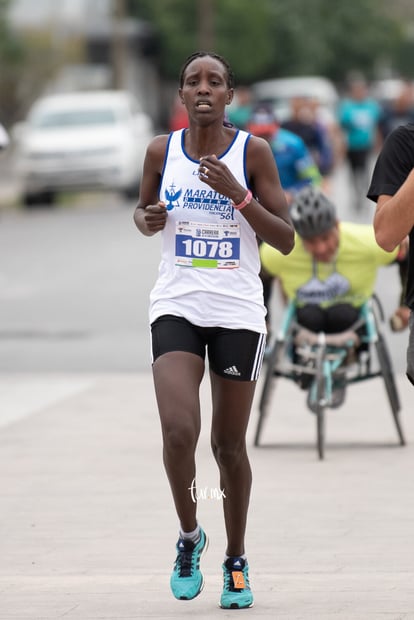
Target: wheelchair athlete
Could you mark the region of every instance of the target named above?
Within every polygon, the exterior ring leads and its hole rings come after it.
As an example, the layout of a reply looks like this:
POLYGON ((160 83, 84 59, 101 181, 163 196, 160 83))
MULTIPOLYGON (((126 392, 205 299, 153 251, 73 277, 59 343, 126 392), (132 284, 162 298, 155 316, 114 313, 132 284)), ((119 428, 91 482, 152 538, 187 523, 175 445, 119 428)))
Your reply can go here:
MULTIPOLYGON (((266 243, 262 244, 260 249, 262 268, 271 276, 278 279, 285 301, 296 301, 296 321, 302 326, 313 332, 337 333, 347 330, 358 320, 361 306, 373 295, 378 268, 396 262, 399 252, 398 247, 392 252, 383 251, 377 244, 372 226, 338 221, 335 206, 317 187, 307 186, 297 194, 291 206, 290 213, 296 232, 295 248, 288 256, 284 256, 266 243)), ((337 407, 343 401, 344 393, 337 395, 337 407)), ((305 382, 301 387, 306 388, 309 384, 305 382)))

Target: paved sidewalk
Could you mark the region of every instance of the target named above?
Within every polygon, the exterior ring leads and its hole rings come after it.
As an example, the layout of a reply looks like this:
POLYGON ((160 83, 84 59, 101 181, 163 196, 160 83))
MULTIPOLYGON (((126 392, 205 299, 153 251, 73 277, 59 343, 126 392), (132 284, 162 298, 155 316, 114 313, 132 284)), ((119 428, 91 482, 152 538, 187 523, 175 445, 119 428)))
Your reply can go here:
MULTIPOLYGON (((344 407, 328 412, 326 461, 318 461, 315 446, 315 419, 305 408, 304 393, 288 383, 278 388, 277 406, 264 431, 265 448, 252 448, 252 437, 257 415, 255 408, 248 434, 254 481, 246 544, 256 605, 250 610, 226 611, 218 609, 224 541, 221 500, 200 499, 199 517, 210 538, 210 546, 202 565, 206 580, 204 591, 192 602, 175 601, 169 591, 169 578, 178 526, 161 460, 160 433, 150 374, 88 375, 4 375, 0 376, 0 620, 118 620, 188 618, 233 618, 239 614, 252 619, 305 620, 413 620, 414 614, 414 500, 413 486, 414 440, 413 389, 403 376, 398 378, 403 405, 402 420, 409 445, 400 447, 380 379, 351 387, 344 407)), ((198 478, 199 488, 218 489, 217 471, 208 447, 209 393, 207 382, 203 386, 203 429, 198 452, 198 478)))

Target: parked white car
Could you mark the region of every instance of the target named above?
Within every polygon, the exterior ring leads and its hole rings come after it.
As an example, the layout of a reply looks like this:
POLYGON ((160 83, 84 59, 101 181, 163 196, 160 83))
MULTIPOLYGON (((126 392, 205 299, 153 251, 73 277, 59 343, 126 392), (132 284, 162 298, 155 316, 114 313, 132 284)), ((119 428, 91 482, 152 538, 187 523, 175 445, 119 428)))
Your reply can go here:
POLYGON ((140 109, 137 101, 129 92, 113 90, 69 93, 52 95, 38 100, 33 106, 26 121, 15 128, 14 135, 16 143, 16 165, 21 186, 23 204, 28 206, 38 204, 53 204, 57 192, 72 191, 101 189, 121 192, 128 197, 137 197, 146 147, 154 134, 151 118, 140 109))

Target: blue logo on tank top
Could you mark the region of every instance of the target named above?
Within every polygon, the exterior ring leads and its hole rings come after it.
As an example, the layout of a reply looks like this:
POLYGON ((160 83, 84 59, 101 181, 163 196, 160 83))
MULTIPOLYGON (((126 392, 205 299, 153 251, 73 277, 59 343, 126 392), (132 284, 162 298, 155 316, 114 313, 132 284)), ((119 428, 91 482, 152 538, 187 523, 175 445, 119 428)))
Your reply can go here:
POLYGON ((175 192, 175 188, 174 184, 171 184, 169 189, 165 189, 166 207, 167 211, 173 210, 172 209, 176 206, 178 206, 178 200, 180 197, 182 192, 182 188, 175 192))

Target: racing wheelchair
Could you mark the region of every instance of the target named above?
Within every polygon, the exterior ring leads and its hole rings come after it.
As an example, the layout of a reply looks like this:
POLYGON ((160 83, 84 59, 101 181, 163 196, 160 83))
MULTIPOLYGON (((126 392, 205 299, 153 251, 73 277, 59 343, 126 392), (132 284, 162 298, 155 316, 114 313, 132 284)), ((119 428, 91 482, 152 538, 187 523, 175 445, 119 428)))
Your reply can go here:
POLYGON ((264 380, 259 402, 259 414, 254 439, 254 445, 259 447, 265 420, 271 409, 273 391, 279 377, 293 381, 307 392, 307 406, 316 415, 317 447, 319 459, 323 459, 325 452, 325 417, 326 409, 339 407, 343 403, 346 387, 350 384, 378 377, 382 377, 397 432, 400 445, 405 445, 405 439, 399 415, 400 401, 395 381, 391 359, 381 328, 384 318, 383 311, 379 300, 375 295, 362 305, 357 322, 347 331, 335 334, 315 333, 300 326, 296 319, 296 303, 292 300, 285 309, 280 328, 267 358, 264 380))

